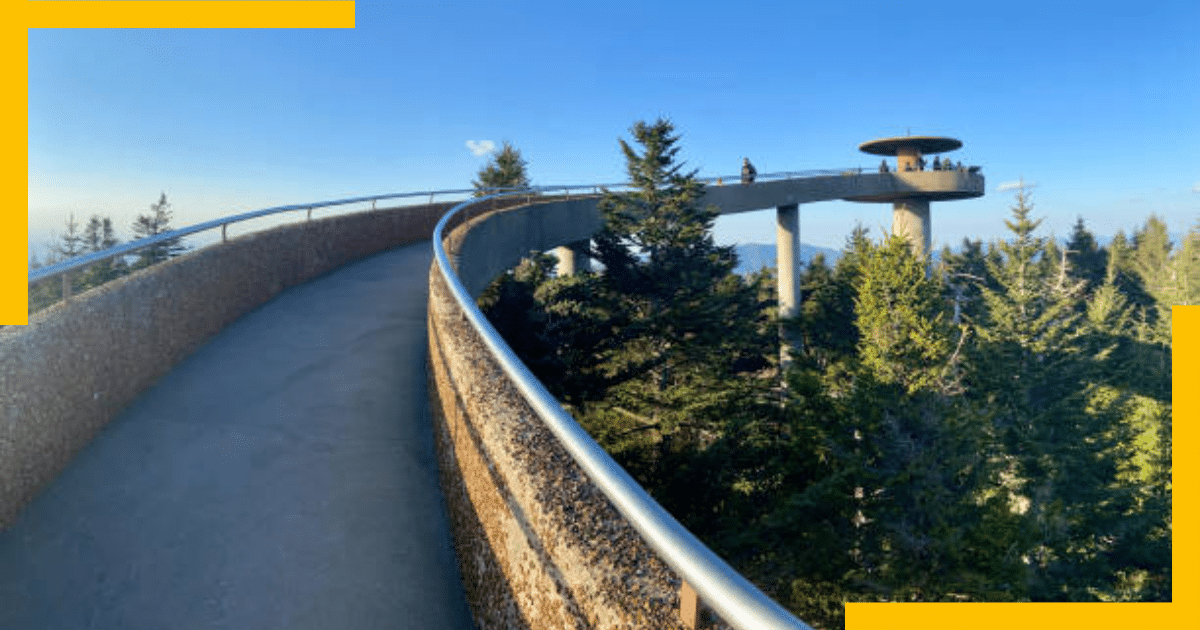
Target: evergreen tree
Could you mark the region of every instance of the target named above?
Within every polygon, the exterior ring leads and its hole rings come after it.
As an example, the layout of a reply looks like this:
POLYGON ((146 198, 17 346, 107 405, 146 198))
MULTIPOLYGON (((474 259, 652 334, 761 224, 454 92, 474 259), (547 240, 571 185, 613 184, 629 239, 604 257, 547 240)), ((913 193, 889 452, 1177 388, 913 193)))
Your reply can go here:
MULTIPOLYGON (((111 218, 93 215, 84 230, 83 239, 83 246, 86 253, 100 252, 116 246, 119 242, 115 235, 111 218)), ((110 281, 126 273, 127 269, 123 259, 110 259, 93 264, 85 270, 82 277, 82 284, 85 289, 95 287, 110 281)))
POLYGON ((1148 292, 1146 284, 1137 268, 1134 246, 1124 232, 1119 230, 1114 236, 1107 249, 1113 282, 1119 292, 1127 298, 1133 311, 1132 315, 1136 321, 1152 325, 1157 321, 1157 311, 1154 297, 1148 292))
POLYGON ((500 149, 477 174, 477 179, 472 182, 476 190, 475 196, 485 196, 487 189, 504 188, 524 189, 531 187, 526 171, 527 163, 522 157, 519 151, 510 143, 505 141, 500 149))
MULTIPOLYGON (((662 119, 653 124, 637 123, 632 129, 640 151, 621 141, 634 191, 620 194, 607 193, 600 205, 607 224, 594 239, 604 273, 580 273, 564 278, 539 278, 522 291, 534 301, 516 309, 527 313, 521 326, 536 330, 537 340, 523 344, 531 366, 548 371, 546 381, 555 384, 555 394, 572 406, 583 425, 638 478, 650 487, 661 487, 663 504, 677 503, 684 514, 689 503, 668 487, 675 474, 665 462, 680 464, 718 439, 731 419, 767 402, 768 381, 759 376, 776 341, 766 315, 761 276, 749 283, 732 272, 736 262, 732 247, 716 247, 710 232, 717 211, 698 205, 702 189, 693 172, 685 173, 675 159, 677 138, 670 123, 662 119)), ((500 319, 517 319, 494 308, 491 312, 500 319)))
POLYGON ((855 354, 859 332, 854 323, 855 304, 863 259, 871 245, 865 227, 857 224, 848 237, 837 262, 831 271, 825 266, 823 257, 812 260, 801 277, 802 291, 801 312, 796 321, 784 324, 799 330, 803 343, 803 356, 808 364, 826 372, 840 373, 855 354))
POLYGON ((1168 266, 1173 245, 1169 237, 1166 224, 1156 214, 1152 214, 1145 223, 1134 235, 1134 263, 1137 270, 1147 282, 1151 292, 1156 289, 1156 280, 1160 280, 1168 266))
POLYGON ((940 281, 927 277, 924 261, 908 253, 907 241, 902 237, 893 235, 881 245, 870 249, 863 262, 862 277, 856 301, 856 325, 859 331, 858 357, 863 367, 875 381, 884 384, 895 384, 909 394, 922 390, 941 390, 950 386, 952 369, 946 362, 951 359, 952 343, 945 304, 941 298, 940 281))
MULTIPOLYGON (((166 195, 162 193, 158 202, 151 204, 149 213, 137 215, 132 227, 135 240, 154 236, 168 232, 172 229, 170 225, 172 215, 166 195)), ((180 238, 173 238, 144 248, 138 251, 136 259, 131 268, 137 270, 179 256, 187 249, 181 242, 180 238)))
POLYGON ((84 253, 84 237, 80 230, 80 224, 74 219, 73 212, 65 222, 64 227, 64 232, 54 250, 60 260, 67 260, 78 256, 84 253))
POLYGON ((991 276, 991 270, 1001 263, 1001 256, 994 243, 989 243, 985 249, 982 241, 964 238, 959 252, 944 251, 937 267, 938 272, 942 275, 946 290, 945 295, 953 310, 952 321, 956 323, 977 320, 984 308, 981 291, 983 286, 998 291, 1000 287, 995 278, 991 276))
MULTIPOLYGON (((52 249, 54 262, 64 261, 72 259, 87 253, 85 246, 85 235, 80 229, 80 225, 72 213, 64 223, 64 231, 52 249)), ((46 288, 43 295, 39 296, 39 303, 42 307, 47 306, 61 298, 61 282, 45 282, 46 288), (56 288, 49 286, 54 284, 56 288)), ((74 271, 69 274, 72 295, 87 288, 79 271, 74 271)))
POLYGON ((670 122, 661 119, 653 124, 638 122, 632 130, 641 154, 622 139, 621 145, 634 191, 620 194, 607 193, 600 203, 606 227, 595 237, 596 255, 606 271, 600 276, 605 292, 620 298, 615 303, 623 325, 614 334, 623 348, 608 361, 609 370, 641 393, 628 393, 651 407, 664 408, 650 402, 667 393, 669 387, 694 380, 720 383, 733 375, 761 368, 763 349, 769 344, 758 288, 732 273, 737 261, 732 247, 716 246, 710 233, 717 209, 698 205, 702 189, 693 172, 683 172, 683 163, 676 163, 677 140, 670 122))
POLYGON ((857 437, 840 450, 851 455, 839 468, 854 472, 857 509, 856 567, 851 580, 859 594, 889 601, 934 601, 964 599, 1010 599, 1021 593, 1012 586, 1021 572, 1020 562, 1006 553, 1014 541, 1014 519, 1004 502, 987 493, 994 467, 988 458, 988 432, 963 397, 958 368, 959 350, 966 337, 965 326, 952 324, 951 304, 945 298, 941 275, 927 275, 925 262, 914 255, 905 238, 893 236, 880 245, 870 247, 863 259, 854 321, 860 332, 854 385, 850 398, 852 422, 839 433, 857 437))
POLYGON ((1080 308, 1082 283, 1073 277, 1062 258, 1057 262, 1039 259, 1047 251, 1041 239, 1032 235, 1040 221, 1031 220, 1027 193, 1020 191, 1009 227, 1015 238, 999 245, 1004 263, 991 269, 1002 289, 982 289, 986 309, 977 326, 978 342, 971 350, 969 381, 996 437, 996 463, 1002 466, 997 480, 1012 503, 1013 510, 1023 516, 1029 572, 1024 584, 1031 598, 1042 600, 1086 600, 1094 597, 1090 590, 1112 574, 1105 560, 1119 529, 1117 516, 1128 508, 1128 495, 1115 483, 1123 435, 1118 416, 1088 408, 1105 373, 1092 358, 1102 350, 1089 343, 1080 308))
POLYGON ((1098 289, 1105 281, 1108 269, 1108 256, 1106 251, 1099 247, 1093 235, 1087 228, 1083 218, 1079 216, 1072 229, 1071 236, 1066 246, 1067 252, 1072 262, 1075 275, 1086 282, 1085 295, 1090 295, 1098 289))

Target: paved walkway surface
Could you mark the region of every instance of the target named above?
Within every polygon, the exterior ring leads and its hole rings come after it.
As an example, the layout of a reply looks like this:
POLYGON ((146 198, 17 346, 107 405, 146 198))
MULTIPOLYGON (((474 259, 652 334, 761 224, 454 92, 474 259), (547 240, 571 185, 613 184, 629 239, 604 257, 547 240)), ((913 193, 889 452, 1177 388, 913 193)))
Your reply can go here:
POLYGON ((439 485, 426 392, 426 295, 430 248, 428 242, 397 249, 349 266, 290 291, 238 321, 170 373, 110 425, 0 538, 0 629, 75 629, 474 628, 460 582, 439 485))

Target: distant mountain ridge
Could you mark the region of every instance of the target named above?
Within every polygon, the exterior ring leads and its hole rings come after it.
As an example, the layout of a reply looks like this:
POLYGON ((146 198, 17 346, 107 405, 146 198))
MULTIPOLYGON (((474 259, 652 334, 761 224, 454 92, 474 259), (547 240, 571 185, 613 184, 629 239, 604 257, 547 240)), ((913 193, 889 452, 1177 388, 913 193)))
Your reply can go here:
MULTIPOLYGON (((760 270, 764 267, 776 268, 776 245, 760 243, 736 244, 735 249, 738 259, 738 263, 733 272, 743 276, 760 270)), ((800 256, 802 263, 807 265, 816 254, 824 254, 826 264, 831 265, 840 257, 841 251, 833 249, 801 243, 800 256)))

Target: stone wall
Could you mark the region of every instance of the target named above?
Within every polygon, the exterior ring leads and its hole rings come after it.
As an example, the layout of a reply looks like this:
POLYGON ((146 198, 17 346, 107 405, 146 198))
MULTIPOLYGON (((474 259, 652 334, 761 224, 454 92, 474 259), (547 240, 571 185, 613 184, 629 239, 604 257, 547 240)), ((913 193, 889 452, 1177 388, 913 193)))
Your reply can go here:
POLYGON ((452 204, 442 203, 363 212, 285 225, 216 244, 121 278, 31 316, 28 326, 0 329, 0 529, 10 526, 24 505, 55 478, 96 433, 166 372, 228 324, 285 290, 361 257, 427 238, 436 222, 452 204))
MULTIPOLYGON (((573 628, 680 628, 678 589, 681 583, 576 464, 498 366, 450 293, 435 265, 431 272, 429 305, 430 389, 442 480, 463 580, 480 630, 508 628, 554 629, 573 628)), ((521 208, 473 219, 448 237, 451 256, 483 275, 496 272, 465 263, 479 255, 501 265, 503 259, 525 253, 547 233, 530 224, 518 230, 513 225, 536 220, 537 213, 521 208), (513 238, 523 232, 529 239, 513 238)), ((462 278, 469 285, 480 285, 479 278, 462 278)))

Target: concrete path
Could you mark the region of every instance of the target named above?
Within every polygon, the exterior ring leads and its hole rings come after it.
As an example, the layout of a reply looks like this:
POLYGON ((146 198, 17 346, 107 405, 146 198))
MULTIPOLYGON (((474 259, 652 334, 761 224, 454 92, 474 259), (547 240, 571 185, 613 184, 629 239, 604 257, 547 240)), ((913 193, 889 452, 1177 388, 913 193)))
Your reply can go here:
POLYGON ((287 293, 238 321, 170 373, 106 429, 0 539, 0 629, 77 629, 474 628, 460 582, 438 480, 426 391, 426 297, 430 247, 427 242, 401 248, 346 267, 287 293))

